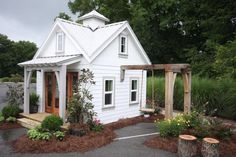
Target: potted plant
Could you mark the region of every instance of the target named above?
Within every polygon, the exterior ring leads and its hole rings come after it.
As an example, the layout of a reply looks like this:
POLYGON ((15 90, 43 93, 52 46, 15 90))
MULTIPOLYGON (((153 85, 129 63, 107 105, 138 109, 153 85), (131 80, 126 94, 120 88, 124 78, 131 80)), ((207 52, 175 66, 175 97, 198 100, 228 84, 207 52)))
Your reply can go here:
POLYGON ((35 93, 31 93, 30 96, 30 113, 37 113, 38 111, 38 106, 39 96, 35 93))

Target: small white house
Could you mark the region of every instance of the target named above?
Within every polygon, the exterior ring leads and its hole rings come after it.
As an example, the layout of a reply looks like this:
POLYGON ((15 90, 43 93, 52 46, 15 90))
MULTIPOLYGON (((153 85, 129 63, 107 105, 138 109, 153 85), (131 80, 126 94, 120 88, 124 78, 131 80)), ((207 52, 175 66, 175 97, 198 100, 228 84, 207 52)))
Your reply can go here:
POLYGON ((140 115, 140 103, 145 105, 146 99, 146 80, 147 74, 145 70, 126 70, 124 80, 120 78, 121 72, 121 65, 141 65, 152 64, 128 22, 124 21, 110 24, 105 23, 110 21, 104 16, 95 11, 93 11, 79 18, 82 24, 77 23, 60 19, 56 20, 47 38, 37 52, 32 60, 18 64, 24 67, 24 80, 25 84, 24 89, 25 94, 24 99, 24 113, 29 113, 29 84, 32 72, 37 70, 37 93, 40 97, 39 112, 45 112, 57 114, 64 119, 66 118, 66 105, 72 94, 72 86, 79 76, 79 71, 84 68, 88 68, 94 73, 96 84, 90 88, 94 97, 93 102, 95 111, 99 119, 104 123, 112 122, 122 118, 132 117, 140 115))

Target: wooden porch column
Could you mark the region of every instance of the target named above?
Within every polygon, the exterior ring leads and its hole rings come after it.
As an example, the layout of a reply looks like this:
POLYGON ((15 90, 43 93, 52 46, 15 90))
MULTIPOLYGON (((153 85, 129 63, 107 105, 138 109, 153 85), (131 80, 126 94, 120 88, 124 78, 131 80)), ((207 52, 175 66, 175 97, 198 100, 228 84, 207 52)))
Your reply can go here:
POLYGON ((25 114, 29 114, 29 93, 30 81, 32 73, 31 69, 29 72, 27 68, 28 67, 24 67, 24 103, 23 108, 24 106, 24 112, 25 114))
POLYGON ((173 101, 174 89, 174 85, 177 73, 175 73, 172 71, 165 71, 165 118, 168 119, 172 118, 173 116, 173 101))
POLYGON ((62 65, 59 72, 59 77, 57 76, 58 81, 59 79, 59 116, 65 121, 66 104, 66 71, 67 71, 66 67, 67 69, 66 65, 62 65))
POLYGON ((184 113, 190 113, 191 103, 191 72, 189 71, 190 72, 186 72, 182 73, 184 88, 184 113))

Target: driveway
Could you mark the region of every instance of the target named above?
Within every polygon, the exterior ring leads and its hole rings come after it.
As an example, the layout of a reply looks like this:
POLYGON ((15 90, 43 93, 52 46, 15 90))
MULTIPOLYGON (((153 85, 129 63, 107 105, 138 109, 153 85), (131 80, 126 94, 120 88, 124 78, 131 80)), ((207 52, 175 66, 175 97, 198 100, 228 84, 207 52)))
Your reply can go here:
POLYGON ((177 155, 172 153, 156 149, 149 148, 143 145, 144 141, 156 135, 152 135, 146 136, 148 134, 156 132, 156 128, 150 123, 139 123, 139 124, 123 128, 116 131, 119 140, 112 141, 114 142, 101 148, 84 153, 76 153, 78 152, 70 153, 63 153, 57 154, 59 153, 43 154, 25 154, 13 153, 8 143, 9 142, 26 133, 26 129, 22 128, 18 129, 14 129, 6 131, 0 131, 0 156, 3 157, 40 157, 83 157, 111 157, 109 156, 116 157, 174 157, 177 155), (144 135, 140 137, 136 137, 135 135, 144 135))

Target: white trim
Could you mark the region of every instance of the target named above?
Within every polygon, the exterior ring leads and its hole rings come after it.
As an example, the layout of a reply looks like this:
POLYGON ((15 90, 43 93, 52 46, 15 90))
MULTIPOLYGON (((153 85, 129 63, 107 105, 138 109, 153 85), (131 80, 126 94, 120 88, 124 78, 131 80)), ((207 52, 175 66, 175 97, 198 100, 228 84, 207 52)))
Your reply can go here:
POLYGON ((115 98, 114 100, 115 96, 115 77, 103 77, 103 84, 102 95, 103 93, 102 97, 103 99, 102 103, 102 107, 103 109, 113 107, 115 106, 115 98), (112 103, 108 105, 105 105, 105 94, 112 94, 112 103), (105 81, 109 81, 110 79, 112 82, 112 91, 105 91, 105 81))
POLYGON ((60 55, 64 54, 65 48, 65 34, 64 33, 60 31, 61 32, 57 32, 56 35, 56 55, 60 55), (61 51, 59 48, 59 38, 61 35, 61 51))
POLYGON ((128 54, 128 39, 127 35, 120 35, 119 38, 119 55, 123 55, 127 56, 128 54), (122 38, 126 39, 125 40, 124 47, 124 52, 122 52, 122 38))
POLYGON ((138 104, 139 102, 139 78, 137 77, 131 77, 130 80, 129 96, 129 104, 138 104), (137 81, 137 89, 133 90, 132 89, 132 81, 137 81), (136 92, 136 101, 131 101, 132 93, 132 92, 136 92))

